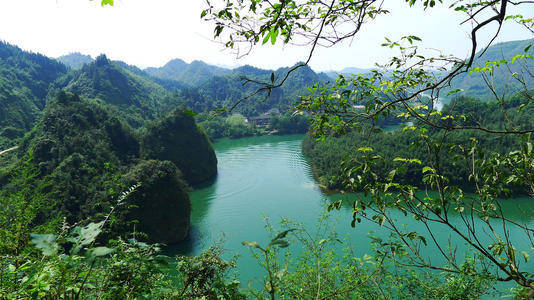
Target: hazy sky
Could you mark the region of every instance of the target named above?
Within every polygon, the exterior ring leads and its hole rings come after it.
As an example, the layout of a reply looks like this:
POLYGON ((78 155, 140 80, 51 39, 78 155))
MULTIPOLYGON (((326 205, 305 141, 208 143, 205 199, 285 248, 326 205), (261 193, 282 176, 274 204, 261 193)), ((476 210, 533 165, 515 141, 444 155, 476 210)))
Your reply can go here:
MULTIPOLYGON (((252 54, 239 60, 212 40, 212 25, 201 22, 199 16, 204 4, 204 0, 116 0, 115 6, 102 8, 99 0, 0 0, 0 39, 16 45, 24 49, 55 57, 73 52, 79 52, 94 56, 104 52, 112 59, 121 60, 140 67, 159 66, 174 58, 181 58, 188 62, 197 59, 213 64, 228 65, 238 65, 249 64, 264 68, 273 68, 292 65, 306 59, 309 49, 305 47, 288 46, 284 47, 265 46, 256 48, 252 54)), ((432 9, 425 12, 421 9, 409 9, 403 0, 385 0, 393 14, 381 18, 361 32, 353 42, 326 49, 319 49, 311 62, 312 69, 321 70, 339 70, 345 67, 372 67, 377 60, 383 59, 388 52, 380 46, 386 36, 394 39, 406 34, 414 34, 423 38, 425 47, 442 49, 445 54, 466 55, 469 44, 468 33, 472 25, 458 26, 463 16, 445 8, 432 9)), ((506 25, 503 30, 499 41, 533 38, 532 34, 515 25, 506 25)), ((534 5, 524 5, 519 12, 526 16, 534 16, 534 5)), ((490 31, 480 34, 487 37, 490 31)))

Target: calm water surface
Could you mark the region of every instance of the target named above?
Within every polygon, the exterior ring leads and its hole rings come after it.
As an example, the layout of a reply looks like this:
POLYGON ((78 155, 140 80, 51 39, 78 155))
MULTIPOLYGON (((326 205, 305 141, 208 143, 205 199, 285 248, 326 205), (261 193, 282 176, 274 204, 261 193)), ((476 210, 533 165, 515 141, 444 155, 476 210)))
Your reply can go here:
MULTIPOLYGON (((196 255, 215 242, 223 240, 223 248, 227 250, 228 256, 239 255, 238 264, 239 280, 244 283, 262 280, 264 273, 251 255, 249 249, 241 244, 242 240, 256 241, 263 245, 269 242, 268 234, 264 227, 267 219, 275 226, 283 217, 303 223, 312 229, 328 203, 334 200, 355 196, 324 194, 314 181, 309 163, 301 152, 302 135, 287 135, 244 138, 235 140, 223 139, 215 144, 218 160, 218 177, 213 181, 197 188, 191 193, 192 211, 191 221, 192 225, 191 235, 185 242, 167 249, 167 254, 177 254, 196 255)), ((378 236, 386 236, 388 232, 369 222, 363 222, 354 228, 350 227, 351 209, 348 205, 340 211, 331 212, 333 221, 331 225, 335 227, 341 238, 347 237, 358 255, 371 254, 369 231, 378 236)), ((534 225, 534 213, 528 219, 520 210, 534 211, 534 202, 531 197, 503 201, 503 207, 507 215, 524 224, 534 225)), ((393 217, 413 231, 425 232, 421 223, 394 211, 393 217)), ((510 235, 521 240, 518 251, 525 250, 534 258, 534 254, 524 232, 511 230, 510 235)), ((447 230, 443 230, 438 226, 434 226, 438 240, 446 244, 450 237, 447 230)), ((426 256, 432 258, 432 262, 440 262, 439 255, 430 247, 422 251, 426 256)), ((451 241, 461 249, 466 248, 462 242, 452 237, 451 241)), ((531 260, 527 268, 534 273, 534 265, 531 260)))

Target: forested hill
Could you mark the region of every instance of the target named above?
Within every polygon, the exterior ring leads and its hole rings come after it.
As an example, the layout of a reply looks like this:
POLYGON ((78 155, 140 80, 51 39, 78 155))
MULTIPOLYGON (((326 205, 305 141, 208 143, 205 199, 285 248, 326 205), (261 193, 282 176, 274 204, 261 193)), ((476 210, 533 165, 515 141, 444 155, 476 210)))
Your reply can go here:
MULTIPOLYGON (((522 40, 499 43, 492 45, 483 53, 484 50, 479 51, 475 57, 474 65, 477 67, 484 67, 486 61, 500 61, 505 60, 509 62, 510 69, 504 64, 496 68, 490 81, 493 81, 496 91, 507 91, 506 97, 510 97, 521 89, 521 83, 514 79, 512 74, 515 73, 520 76, 527 66, 531 73, 534 69, 534 60, 528 59, 524 61, 518 60, 511 63, 514 56, 520 54, 525 54, 525 48, 533 43, 534 39, 529 40, 522 40)), ((462 89, 463 91, 454 96, 463 96, 474 97, 484 101, 495 100, 494 96, 485 82, 481 73, 473 72, 472 74, 464 73, 456 77, 451 83, 451 87, 446 89, 442 94, 444 96, 450 91, 454 89, 462 89)), ((368 73, 373 69, 366 69, 351 67, 347 67, 340 71, 329 71, 325 73, 331 80, 336 80, 339 75, 349 76, 355 74, 364 74, 368 73)), ((527 86, 534 89, 534 81, 531 76, 525 76, 527 86)), ((530 48, 528 52, 532 55, 534 52, 534 48, 530 48)))
MULTIPOLYGON (((183 97, 188 101, 193 101, 186 104, 198 111, 232 106, 237 100, 249 95, 256 91, 261 85, 251 82, 243 85, 243 78, 253 79, 262 82, 270 82, 271 74, 274 74, 275 80, 281 80, 291 68, 281 68, 274 71, 261 69, 250 66, 243 66, 233 70, 231 74, 224 76, 214 76, 199 86, 197 96, 183 97), (210 105, 207 108, 204 102, 196 100, 196 97, 205 98, 210 105)), ((277 108, 282 110, 291 108, 299 99, 299 96, 306 95, 308 92, 307 88, 312 86, 316 83, 325 83, 330 80, 325 74, 321 73, 317 74, 308 66, 303 66, 292 72, 282 87, 273 90, 268 98, 266 91, 258 94, 244 102, 235 109, 247 116, 256 116, 273 108, 277 108)))
MULTIPOLYGON (((103 106, 69 93, 61 92, 51 99, 44 111, 43 118, 23 140, 17 152, 21 160, 15 164, 12 170, 4 171, 0 183, 2 189, 15 191, 22 187, 17 183, 22 180, 31 185, 45 187, 49 202, 39 209, 40 219, 34 221, 39 225, 52 221, 59 216, 72 223, 88 219, 97 220, 111 209, 117 197, 117 192, 142 182, 128 204, 113 222, 113 236, 133 231, 131 220, 139 220, 137 229, 148 234, 151 241, 173 243, 182 240, 188 233, 190 206, 187 185, 214 177, 217 171, 217 162, 214 151, 205 134, 197 127, 193 118, 182 112, 183 108, 178 107, 165 118, 148 126, 149 130, 136 134, 130 127, 123 123, 103 106), (21 178, 17 170, 29 167, 35 173, 21 178), (172 151, 172 156, 164 155, 172 151)), ((35 193, 42 192, 36 189, 35 193)))
POLYGON ((66 73, 67 69, 63 64, 39 54, 24 51, 17 47, 0 41, 0 145, 5 146, 12 140, 19 137, 32 127, 35 122, 40 116, 40 112, 45 105, 45 99, 50 84, 60 76, 66 73))
MULTIPOLYGON (((533 43, 534 39, 527 40, 513 41, 495 44, 487 48, 486 52, 482 54, 482 51, 477 54, 474 63, 475 66, 484 67, 486 61, 498 61, 505 60, 511 63, 507 65, 503 64, 495 69, 492 81, 497 91, 503 91, 508 90, 507 96, 509 97, 522 88, 521 83, 514 79, 512 74, 516 73, 520 76, 524 72, 525 65, 532 72, 534 69, 534 59, 518 60, 511 64, 512 59, 516 55, 525 53, 525 48, 533 43)), ((485 83, 481 73, 474 72, 470 74, 465 73, 460 75, 452 81, 451 88, 464 90, 461 95, 478 98, 484 101, 495 100, 490 90, 485 83)), ((534 83, 532 76, 525 76, 527 86, 533 87, 534 83)), ((534 54, 534 49, 530 48, 528 54, 534 54)))
MULTIPOLYGON (((161 68, 148 68, 143 71, 135 67, 119 62, 122 68, 126 68, 147 79, 157 83, 170 91, 175 93, 176 97, 181 99, 185 105, 197 112, 207 112, 225 107, 231 107, 236 101, 253 93, 262 86, 251 82, 243 86, 243 78, 252 79, 263 82, 270 82, 271 74, 274 74, 276 80, 281 80, 290 69, 289 67, 272 70, 266 70, 246 65, 231 70, 207 64, 200 61, 193 61, 190 65, 179 59, 174 59, 161 68)), ((333 80, 327 74, 314 72, 308 65, 294 71, 282 87, 273 90, 269 98, 266 92, 261 93, 251 98, 237 107, 235 111, 249 117, 256 116, 273 108, 282 109, 288 109, 303 95, 307 93, 307 88, 318 82, 325 83, 333 80)))
POLYGON ((78 52, 77 52, 66 55, 62 56, 61 56, 57 58, 58 61, 64 64, 72 69, 80 69, 83 65, 88 64, 94 62, 94 60, 91 56, 87 55, 84 55, 78 52))
POLYGON ((116 63, 109 60, 105 55, 101 55, 93 63, 84 65, 81 69, 70 72, 56 81, 48 92, 51 99, 58 91, 63 90, 75 93, 89 99, 95 99, 98 103, 105 104, 130 125, 135 128, 141 127, 149 120, 153 120, 164 115, 170 111, 180 103, 179 99, 175 98, 165 88, 145 77, 141 76, 121 67, 116 63))
MULTIPOLYGON (((361 159, 362 153, 359 149, 366 147, 373 149, 373 153, 384 159, 377 163, 373 170, 381 178, 385 178, 391 170, 400 164, 395 158, 421 158, 422 164, 412 164, 406 167, 402 173, 397 173, 395 178, 403 184, 420 185, 424 174, 420 171, 423 167, 432 164, 425 147, 416 146, 421 144, 421 137, 425 135, 418 131, 404 130, 393 132, 376 132, 369 128, 365 128, 361 131, 353 131, 340 137, 328 136, 324 142, 310 136, 306 137, 302 145, 303 153, 309 157, 316 177, 323 186, 330 189, 342 189, 348 178, 339 167, 346 158, 354 158, 361 159)), ((490 156, 483 153, 498 153, 503 154, 519 148, 521 144, 520 136, 507 134, 496 134, 475 130, 466 130, 450 131, 444 134, 444 130, 433 128, 425 124, 416 124, 425 128, 428 139, 437 144, 443 142, 440 161, 440 166, 442 174, 447 177, 450 183, 468 189, 473 187, 473 183, 470 179, 470 169, 459 167, 469 163, 470 156, 465 154, 473 143, 473 139, 477 140, 478 154, 481 158, 489 160, 490 156)), ((502 130, 511 124, 516 124, 516 131, 534 127, 534 108, 523 94, 517 94, 502 103, 495 101, 482 101, 477 99, 461 97, 454 105, 445 105, 442 112, 450 115, 462 125, 472 125, 477 124, 493 130, 502 130), (506 115, 502 113, 502 109, 506 109, 506 115)), ((448 120, 438 119, 438 123, 447 124, 448 120)), ((524 189, 516 192, 525 193, 524 189)))
MULTIPOLYGON (((151 121, 162 117, 179 105, 185 105, 196 112, 205 113, 225 107, 230 107, 240 99, 251 94, 262 86, 252 83, 243 86, 242 78, 246 77, 264 82, 270 82, 272 73, 277 81, 284 77, 289 68, 283 68, 276 70, 264 70, 249 66, 240 67, 232 70, 213 66, 197 60, 189 64, 179 60, 173 60, 163 67, 144 70, 120 61, 110 61, 104 54, 95 59, 79 53, 73 53, 53 60, 42 55, 27 52, 3 42, 0 46, 0 100, 0 145, 2 149, 11 146, 29 130, 41 116, 47 100, 53 98, 62 90, 75 93, 85 98, 106 106, 111 112, 134 128, 139 128, 151 121)), ((288 109, 316 82, 325 82, 330 80, 326 74, 317 74, 307 66, 295 70, 283 86, 272 91, 269 98, 266 93, 259 94, 240 105, 235 111, 242 113, 247 117, 257 116, 274 108, 281 110, 288 109)))
MULTIPOLYGON (((270 83, 272 73, 277 81, 284 77, 289 68, 283 68, 276 70, 264 70, 250 66, 244 66, 231 70, 196 61, 189 64, 179 59, 172 60, 161 68, 150 68, 143 70, 119 61, 112 62, 103 55, 94 60, 89 56, 76 53, 57 58, 70 66, 70 69, 56 60, 37 54, 27 52, 6 43, 0 43, 0 129, 0 145, 5 148, 11 145, 13 140, 20 137, 31 128, 40 115, 46 104, 46 98, 51 99, 61 90, 70 91, 108 106, 118 116, 134 128, 138 128, 150 121, 163 116, 178 105, 183 104, 196 112, 203 113, 233 105, 240 99, 256 91, 260 86, 251 82, 243 86, 243 77, 270 83)), ((290 108, 314 83, 333 81, 326 73, 317 73, 306 66, 294 71, 282 87, 272 91, 268 98, 266 92, 257 95, 242 103, 235 111, 249 117, 257 116, 273 108, 282 110, 290 108)), ((460 75, 453 83, 453 88, 464 88, 463 94, 485 100, 492 99, 480 74, 474 73, 460 75)), ((491 46, 482 56, 475 61, 476 66, 486 59, 492 60, 511 59, 515 54, 523 53, 525 48, 532 40, 501 43, 491 46)), ((495 87, 499 90, 510 89, 512 94, 515 82, 511 74, 504 66, 495 71, 495 87)), ((511 71, 519 73, 520 64, 517 60, 511 67, 511 71)), ((348 68, 340 72, 366 71, 362 69, 348 68)), ((526 84, 533 85, 532 79, 526 84)), ((530 67, 534 68, 530 59, 530 67)))

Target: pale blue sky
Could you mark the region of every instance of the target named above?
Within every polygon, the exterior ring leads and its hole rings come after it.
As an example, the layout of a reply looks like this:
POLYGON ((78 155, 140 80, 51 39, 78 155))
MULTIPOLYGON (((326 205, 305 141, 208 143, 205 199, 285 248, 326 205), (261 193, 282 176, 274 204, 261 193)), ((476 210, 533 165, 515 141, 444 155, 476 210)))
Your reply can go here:
MULTIPOLYGON (((233 55, 212 41, 212 27, 199 19, 204 0, 117 0, 114 7, 100 7, 99 0, 91 2, 87 0, 18 0, 14 1, 0 0, 0 39, 30 50, 54 57, 76 51, 94 56, 104 52, 111 58, 142 67, 159 66, 174 58, 181 58, 188 62, 197 59, 213 64, 234 65, 249 64, 264 68, 274 68, 291 65, 306 58, 309 48, 291 46, 279 47, 267 46, 259 47, 250 55, 238 61, 233 55)), ((389 53, 379 45, 384 41, 384 37, 397 38, 403 35, 414 34, 422 37, 426 48, 435 48, 443 50, 445 54, 467 55, 471 25, 458 26, 463 16, 445 8, 449 5, 426 11, 420 9, 409 9, 403 0, 386 0, 385 5, 392 11, 391 15, 382 17, 362 31, 353 42, 326 49, 319 49, 310 64, 315 70, 339 70, 345 67, 372 67, 376 61, 383 60, 389 53)), ((505 25, 499 41, 533 38, 532 34, 516 25, 505 25)), ((534 5, 530 4, 511 12, 534 16, 534 5)), ((487 38, 489 30, 480 35, 487 38)))

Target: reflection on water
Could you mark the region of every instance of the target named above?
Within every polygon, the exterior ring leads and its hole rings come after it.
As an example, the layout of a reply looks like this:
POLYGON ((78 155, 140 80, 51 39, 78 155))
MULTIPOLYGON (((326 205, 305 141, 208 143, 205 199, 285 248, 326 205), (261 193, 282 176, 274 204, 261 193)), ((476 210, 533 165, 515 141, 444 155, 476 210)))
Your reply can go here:
MULTIPOLYGON (((224 239, 223 248, 227 249, 228 255, 239 254, 238 269, 241 281, 246 283, 253 278, 261 279, 264 275, 261 269, 252 257, 249 250, 240 243, 244 240, 248 240, 266 243, 269 239, 264 226, 266 217, 274 224, 283 218, 301 222, 310 227, 314 226, 318 218, 324 211, 326 205, 332 201, 344 198, 348 204, 356 195, 325 195, 314 181, 309 163, 301 152, 302 134, 288 136, 270 136, 246 138, 234 140, 224 139, 215 144, 219 164, 217 177, 213 182, 198 187, 191 193, 192 211, 191 221, 192 225, 190 237, 181 244, 166 248, 167 254, 177 254, 195 255, 216 241, 224 239)), ((334 225, 342 238, 350 235, 350 240, 358 254, 362 256, 371 252, 368 233, 374 231, 375 235, 385 237, 389 233, 371 223, 363 222, 354 229, 350 227, 352 208, 348 205, 339 211, 331 212, 338 220, 334 225)), ((534 204, 531 198, 522 198, 502 201, 503 210, 507 215, 524 224, 534 225, 533 212, 534 204), (529 218, 525 218, 522 210, 527 210, 532 213, 529 218)), ((449 236, 450 230, 439 225, 433 225, 439 243, 448 243, 450 238, 452 243, 462 249, 465 243, 454 236, 449 236)), ((410 217, 397 212, 391 212, 393 217, 413 231, 425 232, 424 225, 410 217)), ((440 262, 439 256, 434 254, 435 247, 423 248, 423 254, 433 258, 432 262, 440 262)), ((534 255, 530 248, 528 239, 525 238, 518 243, 518 252, 524 250, 534 255)), ((524 232, 510 229, 510 235, 524 237, 524 232)), ((460 225, 461 220, 456 214, 451 214, 452 221, 460 225)), ((530 270, 534 271, 533 263, 530 270)), ((488 242, 487 238, 481 242, 488 242)))

